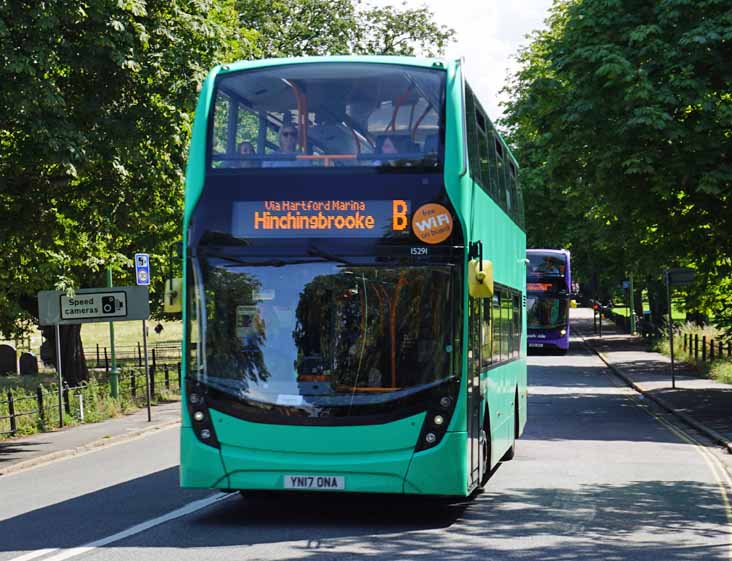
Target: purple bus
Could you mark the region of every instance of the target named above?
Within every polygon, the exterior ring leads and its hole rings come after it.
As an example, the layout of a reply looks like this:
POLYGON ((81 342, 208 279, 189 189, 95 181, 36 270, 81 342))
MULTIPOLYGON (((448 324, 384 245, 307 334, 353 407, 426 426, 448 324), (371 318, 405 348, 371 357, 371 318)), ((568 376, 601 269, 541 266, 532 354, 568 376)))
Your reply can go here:
POLYGON ((570 253, 566 250, 538 249, 527 249, 527 301, 526 305, 528 334, 527 341, 529 349, 545 349, 558 350, 561 354, 566 353, 569 347, 569 316, 571 283, 570 264, 570 253))

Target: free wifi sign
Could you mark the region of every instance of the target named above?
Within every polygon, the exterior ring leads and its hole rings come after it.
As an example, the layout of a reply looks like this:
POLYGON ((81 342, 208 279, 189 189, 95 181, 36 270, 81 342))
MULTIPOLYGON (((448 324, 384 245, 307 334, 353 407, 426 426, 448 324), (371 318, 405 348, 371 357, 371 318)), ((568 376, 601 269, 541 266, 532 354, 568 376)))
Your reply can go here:
POLYGON ((418 239, 425 243, 432 244, 440 243, 447 239, 451 234, 453 229, 453 218, 449 210, 442 205, 434 203, 429 203, 418 208, 415 212, 412 218, 412 228, 414 233, 418 239))

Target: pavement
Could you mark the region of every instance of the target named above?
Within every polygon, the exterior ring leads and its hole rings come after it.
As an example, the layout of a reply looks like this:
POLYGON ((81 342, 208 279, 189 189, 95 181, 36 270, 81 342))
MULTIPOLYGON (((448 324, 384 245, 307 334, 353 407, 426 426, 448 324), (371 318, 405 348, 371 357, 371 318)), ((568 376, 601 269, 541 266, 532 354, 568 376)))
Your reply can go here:
POLYGON ((675 389, 672 385, 671 364, 670 358, 660 353, 649 351, 649 342, 638 335, 631 335, 623 332, 607 319, 602 323, 602 338, 593 328, 592 309, 575 309, 571 318, 573 333, 582 337, 584 341, 616 374, 637 391, 720 445, 732 454, 732 385, 720 383, 704 377, 685 364, 675 362, 675 389))
POLYGON ((147 409, 142 409, 130 414, 100 422, 73 426, 52 432, 45 432, 26 437, 0 440, 0 477, 11 473, 15 473, 57 460, 74 456, 100 448, 124 442, 177 425, 180 421, 181 402, 169 402, 152 407, 150 422, 147 418, 147 409))

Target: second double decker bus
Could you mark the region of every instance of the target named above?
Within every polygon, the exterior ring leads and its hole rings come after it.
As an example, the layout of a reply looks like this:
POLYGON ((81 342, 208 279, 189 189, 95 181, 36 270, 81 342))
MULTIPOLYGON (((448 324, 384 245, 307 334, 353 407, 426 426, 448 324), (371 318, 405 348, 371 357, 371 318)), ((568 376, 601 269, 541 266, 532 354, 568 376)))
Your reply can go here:
POLYGON ((526 422, 526 384, 524 290, 525 237, 516 162, 465 84, 460 63, 399 57, 322 57, 244 62, 214 68, 203 86, 195 118, 186 182, 184 222, 184 402, 181 435, 181 485, 188 487, 252 490, 305 490, 465 496, 486 482, 492 466, 511 457, 526 422))
POLYGON ((570 252, 566 250, 538 249, 528 249, 527 254, 527 296, 528 348, 554 350, 565 354, 569 348, 570 327, 569 316, 571 293, 570 252))

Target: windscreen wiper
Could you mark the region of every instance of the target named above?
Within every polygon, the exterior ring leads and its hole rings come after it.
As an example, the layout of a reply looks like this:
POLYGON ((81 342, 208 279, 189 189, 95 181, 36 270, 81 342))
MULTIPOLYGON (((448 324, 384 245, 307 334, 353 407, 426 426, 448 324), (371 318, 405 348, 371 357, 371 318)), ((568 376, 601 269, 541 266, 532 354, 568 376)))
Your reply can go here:
POLYGON ((319 248, 315 246, 310 246, 307 251, 308 255, 321 258, 327 261, 331 261, 341 263, 349 266, 353 266, 353 263, 343 258, 324 251, 319 248))
POLYGON ((307 252, 317 259, 275 259, 250 261, 218 253, 208 252, 202 253, 202 257, 209 258, 220 259, 238 265, 250 267, 266 266, 277 267, 282 267, 288 265, 308 264, 319 262, 328 262, 332 261, 342 263, 347 265, 351 265, 351 263, 343 259, 323 253, 317 250, 307 252))

